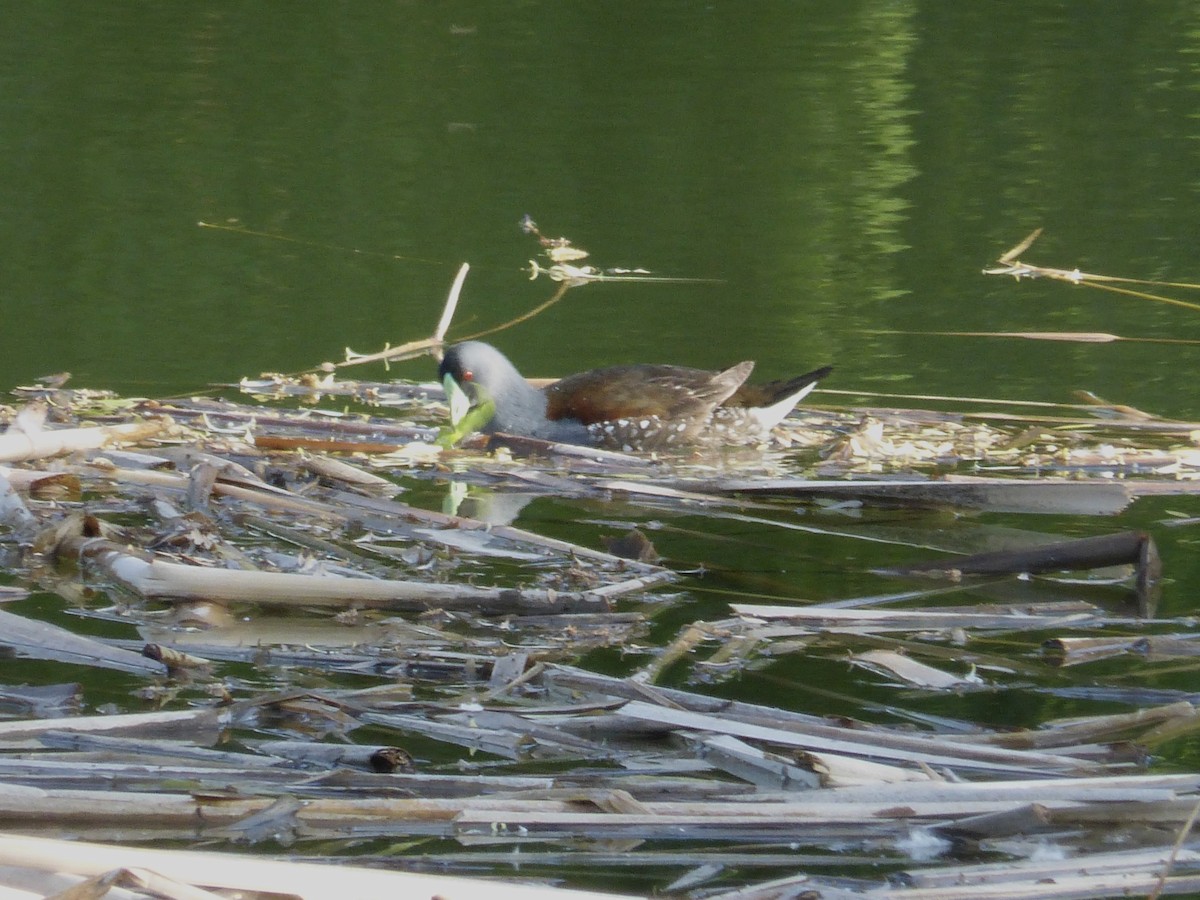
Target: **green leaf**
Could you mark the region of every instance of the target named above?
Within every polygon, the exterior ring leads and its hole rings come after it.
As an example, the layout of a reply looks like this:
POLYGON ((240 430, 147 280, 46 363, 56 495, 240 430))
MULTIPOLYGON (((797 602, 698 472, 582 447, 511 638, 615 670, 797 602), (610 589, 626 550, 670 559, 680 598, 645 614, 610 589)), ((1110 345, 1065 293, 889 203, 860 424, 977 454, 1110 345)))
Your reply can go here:
POLYGON ((435 442, 438 446, 448 448, 453 447, 471 434, 480 431, 487 426, 495 415, 495 403, 489 399, 469 409, 456 425, 442 427, 435 442))

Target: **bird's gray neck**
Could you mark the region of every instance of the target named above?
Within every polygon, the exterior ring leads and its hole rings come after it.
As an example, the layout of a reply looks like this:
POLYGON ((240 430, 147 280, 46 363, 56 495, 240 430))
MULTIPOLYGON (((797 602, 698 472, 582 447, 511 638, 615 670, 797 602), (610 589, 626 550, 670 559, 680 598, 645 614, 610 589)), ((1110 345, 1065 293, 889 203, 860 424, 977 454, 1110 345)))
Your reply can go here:
POLYGON ((529 385, 525 379, 518 376, 517 382, 509 384, 502 397, 496 399, 496 412, 487 430, 491 432, 502 432, 533 437, 549 441, 582 444, 591 443, 587 427, 576 421, 551 421, 546 418, 547 400, 543 393, 529 385))
POLYGON ((491 432, 499 431, 514 434, 542 436, 539 432, 545 431, 548 423, 545 416, 547 405, 546 397, 518 375, 514 378, 508 379, 502 390, 498 390, 494 399, 496 409, 492 420, 487 429, 491 432))

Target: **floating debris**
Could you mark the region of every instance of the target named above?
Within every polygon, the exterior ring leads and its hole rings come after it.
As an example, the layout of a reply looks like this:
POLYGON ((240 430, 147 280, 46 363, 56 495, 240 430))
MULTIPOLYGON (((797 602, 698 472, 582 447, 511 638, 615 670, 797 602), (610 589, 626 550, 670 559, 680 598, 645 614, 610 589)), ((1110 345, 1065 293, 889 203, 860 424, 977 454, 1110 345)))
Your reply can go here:
MULTIPOLYGON (((1149 595, 1163 573, 1152 534, 1124 529, 1081 539, 1026 531, 980 524, 922 529, 874 515, 882 508, 1110 516, 1145 495, 1200 493, 1196 425, 1131 415, 1083 417, 1077 408, 1026 413, 982 402, 962 411, 814 406, 786 420, 768 447, 657 458, 507 439, 451 451, 434 443, 445 412, 437 385, 274 377, 244 382, 242 400, 121 401, 54 386, 54 419, 22 416, 1 474, 8 600, 45 590, 70 599, 72 620, 128 629, 129 638, 99 637, 40 621, 25 603, 0 615, 5 645, 22 658, 115 669, 138 684, 129 710, 95 715, 71 685, 38 697, 13 684, 0 692, 0 810, 27 838, 0 835, 0 857, 36 870, 44 852, 70 873, 72 855, 46 836, 67 827, 83 841, 279 846, 327 860, 404 841, 442 871, 420 890, 445 894, 482 869, 507 877, 519 852, 524 880, 558 879, 568 865, 598 871, 620 866, 660 889, 761 897, 796 887, 836 896, 969 896, 978 878, 1053 897, 1062 885, 1149 884, 1200 800, 1200 774, 1156 771, 1147 751, 1198 729, 1197 700, 1097 681, 1095 698, 1130 708, 1012 728, 907 701, 1064 692, 1075 665, 1193 665, 1198 643, 1188 617, 1154 619, 1154 602, 1126 603, 1141 582, 1149 595), (671 547, 681 531, 750 548, 738 530, 883 544, 912 589, 864 591, 823 601, 713 591, 671 547), (540 498, 585 509, 570 540, 512 524, 540 498), (891 701, 839 699, 837 716, 802 713, 798 697, 831 689, 811 672, 831 672, 891 701), (821 879, 845 864, 848 844, 875 870, 910 880, 901 888, 873 879, 821 879), (1120 578, 1089 581, 1086 599, 1056 572, 1118 565, 1120 578), (1025 855, 1002 873, 957 858, 966 853, 1025 855), (1063 858, 1033 863, 1034 847, 1049 840, 1063 858)), ((194 853, 147 857, 121 846, 104 858, 110 867, 150 864, 190 885, 214 885, 183 865, 194 853)), ((371 870, 338 866, 340 893, 374 894, 371 870)), ((1163 890, 1186 890, 1197 859, 1182 849, 1163 890)), ((587 896, 552 885, 519 885, 523 896, 587 896)), ((249 870, 221 869, 229 887, 262 887, 249 870)))

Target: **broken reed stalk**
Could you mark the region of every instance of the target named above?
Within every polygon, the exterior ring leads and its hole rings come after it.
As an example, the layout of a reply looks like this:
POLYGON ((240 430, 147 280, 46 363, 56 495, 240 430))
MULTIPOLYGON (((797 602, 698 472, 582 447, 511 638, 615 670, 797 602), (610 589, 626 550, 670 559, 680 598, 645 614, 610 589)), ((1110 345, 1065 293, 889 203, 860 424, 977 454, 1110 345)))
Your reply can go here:
POLYGON ((89 559, 118 581, 144 597, 179 600, 197 599, 291 607, 317 606, 356 607, 419 611, 437 608, 487 613, 524 612, 605 611, 608 602, 580 593, 420 582, 212 568, 177 563, 135 554, 115 542, 82 536, 69 536, 59 542, 56 553, 89 559))
POLYGON ((1046 278, 1081 286, 1105 290, 1124 295, 1200 311, 1200 304, 1194 303, 1121 286, 1132 285, 1200 290, 1200 284, 1140 279, 1081 272, 1078 268, 1071 270, 1023 263, 1018 259, 1040 236, 1042 229, 1038 228, 1011 249, 998 258, 998 267, 983 270, 984 275, 1007 275, 1019 280, 1023 278, 1046 278))
MULTIPOLYGON (((477 520, 409 506, 390 500, 368 497, 344 491, 334 491, 329 495, 332 501, 345 504, 350 508, 383 515, 402 516, 433 526, 485 532, 489 535, 572 555, 582 559, 612 564, 640 573, 647 577, 662 578, 674 577, 673 571, 656 565, 629 560, 607 553, 557 539, 545 537, 513 526, 493 525, 477 520)), ((337 509, 329 504, 325 509, 332 510, 337 509)))
POLYGON ((1050 477, 1031 479, 947 475, 938 480, 896 479, 867 480, 786 478, 766 479, 729 478, 718 480, 681 480, 676 483, 687 490, 701 493, 825 497, 883 502, 926 508, 957 507, 984 509, 994 512, 1093 515, 1112 515, 1124 509, 1131 501, 1135 487, 1128 482, 1071 479, 1050 477))
POLYGON ((1077 720, 1051 721, 1037 728, 983 735, 950 735, 945 740, 956 743, 981 743, 1018 749, 1046 749, 1116 740, 1122 736, 1128 738, 1130 732, 1137 731, 1143 732, 1160 723, 1176 721, 1195 722, 1199 713, 1189 701, 1180 702, 1123 713, 1091 716, 1077 720))
MULTIPOLYGON (((348 366, 379 362, 387 363, 415 358, 424 355, 431 355, 440 360, 446 334, 452 321, 470 265, 464 262, 460 267, 450 290, 440 318, 431 337, 413 341, 370 354, 360 354, 346 347, 344 361, 332 365, 334 369, 348 366)), ((467 336, 461 340, 475 339, 509 329, 538 315, 561 300, 571 285, 563 281, 550 298, 528 311, 501 324, 467 336)))
POLYGON ((500 332, 528 320, 541 313, 561 300, 571 286, 568 282, 562 282, 552 296, 547 300, 527 312, 522 314, 499 325, 467 336, 462 340, 476 339, 500 332))
MULTIPOLYGON (((966 396, 946 395, 913 394, 864 390, 854 390, 840 389, 818 386, 814 391, 824 394, 858 397, 873 397, 888 400, 899 400, 925 402, 946 402, 1056 409, 1082 409, 1079 405, 1048 401, 1022 400, 966 396)), ((900 332, 882 332, 886 333, 902 333, 900 332)))
POLYGON ((1017 771, 1031 775, 1080 769, 1086 772, 1101 772, 1102 767, 1061 754, 1033 753, 994 747, 948 745, 943 736, 907 734, 880 728, 865 730, 828 724, 827 720, 750 703, 713 698, 681 690, 647 686, 631 680, 610 677, 567 666, 548 665, 545 680, 552 687, 631 699, 619 714, 654 724, 668 731, 677 728, 745 737, 754 736, 785 746, 820 749, 873 758, 925 762, 945 754, 955 757, 952 766, 1017 771))
POLYGON ((1086 273, 1079 273, 1083 280, 1077 280, 1073 277, 1075 273, 1067 273, 1067 277, 1059 276, 1051 276, 1087 287, 1103 290, 1140 299, 1149 300, 1200 312, 1200 304, 1138 290, 1121 287, 1113 282, 1139 283, 1173 287, 1197 288, 1197 285, 1182 283, 1140 281, 1136 279, 1124 279, 1111 276, 1093 275, 1086 273))
POLYGON ((390 496, 402 490, 394 482, 339 459, 322 454, 315 455, 307 454, 301 458, 301 467, 315 474, 330 480, 390 496))
POLYGON ((1121 533, 1048 544, 1015 550, 999 551, 929 562, 883 570, 883 574, 900 575, 924 575, 956 579, 966 575, 1039 574, 1070 570, 1082 570, 1132 565, 1135 575, 1135 587, 1141 615, 1152 615, 1162 577, 1162 562, 1153 538, 1146 532, 1132 531, 1121 533))
MULTIPOLYGON (((781 839, 819 839, 829 828, 855 840, 869 834, 896 836, 919 824, 950 826, 982 816, 1011 814, 1025 806, 1039 783, 1025 782, 1023 798, 994 799, 985 792, 938 799, 924 799, 925 783, 932 792, 953 795, 936 782, 914 782, 873 790, 854 787, 796 792, 777 798, 643 800, 615 787, 512 791, 498 794, 436 797, 386 796, 315 796, 289 809, 278 824, 301 829, 310 840, 355 834, 358 839, 415 832, 447 836, 511 839, 494 829, 497 822, 523 826, 531 832, 598 839, 606 835, 678 840, 700 835, 745 840, 756 834, 781 839)), ((148 832, 188 831, 198 837, 227 838, 243 829, 248 816, 270 815, 282 800, 259 796, 211 796, 202 791, 130 791, 2 786, 0 790, 0 810, 11 824, 29 827, 139 827, 148 832)), ((1049 822, 1061 827, 1076 823, 1179 823, 1195 802, 1169 798, 1169 792, 1108 792, 1119 800, 1104 799, 1104 793, 1063 793, 1052 783, 1042 802, 1049 822)))
POLYGON ((677 637, 666 647, 656 653, 650 663, 630 677, 637 682, 652 684, 673 664, 686 656, 700 643, 713 636, 698 624, 693 624, 683 629, 677 637))
MULTIPOLYGON (((387 499, 367 497, 344 491, 330 491, 328 503, 259 482, 234 483, 221 476, 212 486, 215 494, 278 511, 361 523, 365 514, 398 518, 441 528, 480 531, 496 537, 594 561, 617 565, 641 573, 644 577, 668 580, 675 576, 671 570, 619 558, 613 555, 511 526, 495 526, 476 520, 418 508, 387 499)), ((118 482, 186 491, 190 484, 188 476, 165 471, 118 468, 107 466, 100 469, 99 474, 118 482)), ((436 531, 426 537, 437 541, 436 531)))
POLYGON ((111 669, 141 675, 163 675, 166 670, 164 665, 131 651, 109 646, 93 638, 77 634, 59 626, 0 610, 0 645, 6 651, 33 658, 41 658, 111 669))
POLYGON ((405 360, 428 354, 439 358, 445 335, 453 318, 465 279, 469 271, 469 264, 463 263, 460 267, 450 290, 440 318, 431 337, 409 342, 397 347, 386 347, 381 351, 369 354, 361 354, 346 348, 344 361, 332 365, 335 368, 377 362, 388 362, 405 360))
POLYGON ((460 267, 453 282, 441 315, 432 336, 432 340, 442 343, 453 319, 465 280, 470 268, 468 263, 463 263, 460 267))
POLYGON ((903 763, 987 770, 1034 776, 1038 774, 1100 772, 1101 768, 1089 763, 1061 755, 1028 751, 1012 751, 974 746, 950 746, 936 738, 877 732, 868 736, 853 729, 827 725, 812 725, 796 730, 757 724, 716 715, 673 709, 640 701, 630 701, 620 711, 620 715, 657 723, 668 730, 681 729, 731 735, 794 748, 815 749, 878 760, 883 759, 903 763))
POLYGON ((1198 800, 1186 822, 1180 828, 1176 839, 1166 860, 1163 865, 1163 869, 1154 887, 1148 895, 1146 900, 1156 900, 1160 897, 1185 841, 1191 832, 1200 813, 1200 800, 1198 800))
POLYGON ((163 419, 151 419, 146 421, 114 425, 41 431, 31 434, 18 430, 12 430, 0 435, 0 461, 8 462, 21 461, 65 454, 77 451, 97 449, 116 443, 135 443, 149 439, 165 430, 169 423, 163 419))
MULTIPOLYGON (((141 736, 158 740, 189 740, 202 744, 216 743, 222 730, 228 727, 233 716, 228 708, 205 708, 144 713, 109 714, 73 716, 68 719, 61 718, 0 721, 0 747, 7 750, 43 747, 41 739, 46 733, 68 730, 78 733, 96 733, 141 736)), ((19 791, 19 786, 0 784, 0 793, 4 790, 19 791)))
POLYGON ((754 620, 780 620, 828 632, 893 631, 947 630, 957 628, 982 628, 1014 631, 1033 630, 1056 627, 1076 627, 1101 621, 1099 616, 1089 612, 1044 615, 1019 609, 972 611, 933 609, 900 609, 850 608, 827 606, 779 606, 760 604, 732 603, 731 608, 735 614, 754 620))
POLYGON ((895 335, 935 337, 1002 338, 1079 343, 1102 343, 1123 342, 1180 345, 1193 345, 1200 344, 1200 340, 1176 338, 1162 338, 1128 337, 1102 332, 987 332, 965 331, 915 331, 886 329, 884 330, 869 330, 864 333, 880 335, 895 335))
POLYGON ((1138 565, 1152 570, 1148 577, 1161 578, 1161 562, 1153 539, 1145 532, 1131 531, 1115 534, 1039 545, 1035 547, 991 552, 927 562, 882 570, 883 574, 902 575, 926 574, 935 575, 950 571, 965 575, 993 575, 1023 573, 1037 574, 1055 571, 1090 569, 1122 565, 1138 565))
POLYGON ((852 662, 870 670, 881 670, 912 686, 942 690, 953 688, 968 688, 974 683, 969 679, 960 677, 917 661, 904 654, 889 650, 877 649, 857 654, 852 657, 852 662))
POLYGON ((93 878, 115 869, 135 869, 154 872, 184 884, 203 885, 241 894, 302 896, 309 900, 343 900, 347 897, 488 897, 494 900, 612 900, 616 895, 591 891, 562 889, 538 884, 509 883, 456 876, 412 873, 349 865, 328 866, 323 864, 249 857, 244 854, 153 849, 0 834, 0 861, 7 866, 50 872, 69 872, 93 878))

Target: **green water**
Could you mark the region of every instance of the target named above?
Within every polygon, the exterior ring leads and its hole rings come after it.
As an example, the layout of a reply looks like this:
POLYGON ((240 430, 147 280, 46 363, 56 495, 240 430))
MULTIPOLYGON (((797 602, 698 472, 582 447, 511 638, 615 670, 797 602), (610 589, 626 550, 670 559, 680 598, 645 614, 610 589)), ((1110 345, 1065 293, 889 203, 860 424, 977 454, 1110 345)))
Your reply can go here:
MULTIPOLYGON (((548 376, 619 361, 674 362, 713 367, 750 357, 773 378, 833 361, 830 389, 1063 401, 1079 388, 1168 417, 1200 419, 1194 379, 1200 347, 1157 339, 1200 340, 1200 311, 1061 283, 986 277, 980 271, 1037 226, 1046 230, 1024 259, 1050 266, 1163 281, 1200 282, 1200 7, 1191 2, 610 2, 80 3, 61 0, 0 7, 0 245, 4 252, 0 391, 64 369, 74 385, 163 397, 266 371, 292 371, 429 335, 459 263, 473 265, 451 337, 475 332, 545 301, 553 287, 521 271, 538 248, 517 226, 523 214, 591 251, 591 262, 711 280, 686 284, 598 284, 575 290, 551 310, 493 339, 528 373, 548 376), (1006 331, 1106 331, 1128 340, 1082 344, 937 334, 1006 331)), ((868 571, 896 552, 794 532, 730 528, 691 518, 654 538, 673 564, 711 569, 701 587, 826 600, 893 589, 868 571)), ((1162 612, 1191 613, 1199 577, 1190 530, 1159 527, 1169 512, 1200 513, 1190 498, 1141 503, 1113 521, 987 517, 982 521, 1077 536, 1147 526, 1161 543, 1167 575, 1162 612)), ((832 707, 795 689, 828 676, 829 665, 797 657, 740 687, 813 712, 832 707)), ((997 724, 1081 711, 1012 694, 979 713, 980 698, 927 706, 997 724)), ((594 545, 597 536, 573 503, 534 502, 520 524, 594 545)), ((700 592, 688 613, 721 614, 724 595, 700 592)), ((394 366, 396 377, 432 378, 429 360, 394 366)), ((951 532, 954 520, 918 518, 912 526, 951 532)), ((131 679, 119 678, 99 700, 125 696, 131 679)), ((1200 304, 1200 291, 1148 289, 1200 304)), ((1153 686, 1188 688, 1186 671, 1153 686)), ((1174 761, 1198 766, 1184 747, 1174 761)))
MULTIPOLYGON (((6 251, 5 336, 0 385, 66 368, 82 385, 161 395, 268 370, 290 371, 427 334, 459 262, 474 265, 456 331, 464 334, 528 309, 550 293, 546 281, 530 283, 519 270, 535 249, 515 226, 523 213, 592 251, 595 263, 722 279, 721 284, 593 286, 501 340, 525 369, 549 375, 620 359, 711 364, 752 357, 772 376, 834 360, 838 387, 1055 399, 1085 387, 1168 415, 1200 415, 1187 378, 1196 348, 1132 343, 1076 345, 993 339, 875 335, 874 331, 1094 330, 1139 338, 1200 336, 1195 311, 1054 284, 982 278, 980 269, 1038 225, 1047 230, 1027 259, 1044 264, 1153 279, 1200 280, 1194 207, 1198 181, 1197 9, 1191 3, 1013 3, 998 15, 986 3, 742 3, 146 4, 9 4, 0 37, 0 238, 6 251), (239 223, 279 241, 199 228, 196 222, 239 223)), ((427 377, 430 366, 412 362, 400 374, 427 377)))

